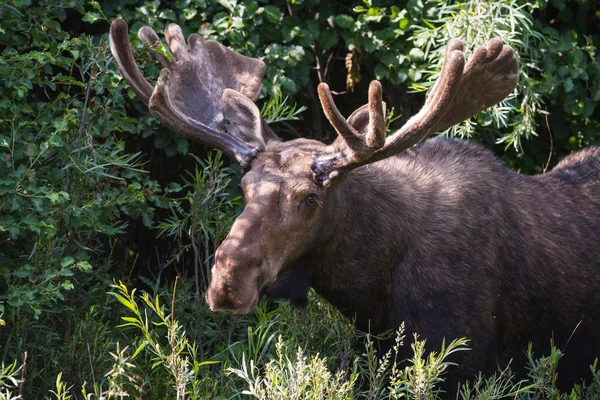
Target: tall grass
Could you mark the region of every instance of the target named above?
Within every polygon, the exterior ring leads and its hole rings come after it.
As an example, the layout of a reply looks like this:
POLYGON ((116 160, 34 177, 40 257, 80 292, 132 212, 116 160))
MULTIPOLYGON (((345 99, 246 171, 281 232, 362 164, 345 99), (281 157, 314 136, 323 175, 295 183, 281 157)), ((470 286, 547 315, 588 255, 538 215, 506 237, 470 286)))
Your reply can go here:
MULTIPOLYGON (((170 289, 163 287, 154 295, 129 288, 121 282, 110 284, 107 296, 107 306, 114 309, 121 323, 113 327, 121 337, 103 357, 104 361, 95 360, 93 379, 77 386, 67 382, 61 373, 56 377, 55 388, 46 394, 47 399, 109 399, 113 398, 186 399, 231 398, 288 399, 436 399, 446 397, 441 386, 448 371, 461 366, 448 362, 448 356, 457 351, 469 351, 467 338, 453 340, 436 352, 425 353, 425 341, 414 334, 408 342, 402 325, 395 335, 395 345, 385 354, 378 354, 376 338, 356 330, 351 322, 312 292, 307 309, 296 309, 287 304, 274 304, 263 300, 252 315, 242 316, 213 315, 204 304, 184 305, 191 298, 196 298, 193 279, 183 279, 170 289), (194 341, 183 326, 204 325, 215 337, 211 340, 194 341), (410 345, 413 356, 407 360, 398 359, 399 348, 410 345)), ((587 386, 577 386, 569 393, 560 393, 556 387, 556 369, 562 353, 553 347, 547 356, 535 357, 528 349, 530 376, 525 380, 517 381, 509 369, 500 370, 493 376, 478 375, 460 387, 460 399, 558 399, 597 398, 600 394, 600 374, 595 364, 591 366, 594 376, 587 386)), ((28 381, 22 379, 21 366, 16 362, 0 367, 0 399, 19 399, 28 381)))

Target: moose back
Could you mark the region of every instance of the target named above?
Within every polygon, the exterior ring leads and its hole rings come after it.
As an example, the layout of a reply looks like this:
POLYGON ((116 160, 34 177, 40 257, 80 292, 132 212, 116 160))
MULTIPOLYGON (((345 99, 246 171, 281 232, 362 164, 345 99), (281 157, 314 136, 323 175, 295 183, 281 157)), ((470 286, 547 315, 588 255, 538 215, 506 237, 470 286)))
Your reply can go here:
POLYGON ((129 44, 127 24, 117 19, 111 25, 111 47, 118 68, 138 97, 148 105, 151 113, 174 132, 222 150, 242 166, 245 207, 215 255, 212 279, 206 298, 211 310, 244 313, 251 311, 265 292, 276 294, 292 289, 292 297, 301 299, 307 283, 357 323, 360 329, 376 332, 396 328, 404 321, 409 332, 418 332, 436 350, 445 338, 470 337, 472 349, 457 356, 460 367, 450 381, 471 378, 479 370, 492 371, 511 357, 521 358, 529 340, 534 342, 538 351, 548 351, 551 337, 566 352, 559 374, 564 383, 574 382, 588 371, 588 366, 600 352, 600 149, 591 147, 566 158, 549 173, 532 177, 516 174, 485 149, 473 144, 443 139, 420 140, 457 123, 504 99, 517 85, 517 63, 512 49, 495 38, 465 61, 462 42, 452 39, 447 45, 442 71, 420 112, 387 138, 381 86, 376 80, 369 86, 368 103, 346 119, 338 112, 326 83, 317 87, 324 113, 339 135, 330 146, 307 138, 282 142, 261 117, 255 103, 266 66, 260 60, 244 57, 213 41, 204 42, 198 35, 191 34, 186 45, 180 27, 171 23, 164 34, 174 56, 172 61, 151 49, 160 41, 154 30, 144 26, 138 34, 164 67, 154 87, 143 77, 136 64, 129 44), (301 278, 297 290, 285 282, 286 274, 301 278))

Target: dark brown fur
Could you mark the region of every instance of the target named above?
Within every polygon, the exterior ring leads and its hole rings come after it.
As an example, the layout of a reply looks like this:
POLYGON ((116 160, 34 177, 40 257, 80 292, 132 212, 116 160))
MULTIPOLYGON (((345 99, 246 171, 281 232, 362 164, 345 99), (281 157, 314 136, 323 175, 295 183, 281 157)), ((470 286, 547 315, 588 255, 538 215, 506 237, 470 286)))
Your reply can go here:
MULTIPOLYGON (((518 358, 513 365, 522 368, 528 341, 533 340, 537 354, 549 351, 551 336, 565 353, 560 372, 563 383, 569 384, 586 375, 589 365, 600 352, 600 148, 591 147, 565 158, 552 172, 533 177, 517 174, 486 150, 474 144, 444 139, 431 139, 395 157, 359 168, 338 180, 324 193, 319 216, 312 222, 319 234, 306 239, 301 251, 293 257, 307 269, 312 287, 349 317, 355 318, 359 328, 374 333, 397 328, 404 320, 408 333, 416 332, 426 339, 431 349, 439 349, 442 339, 471 338, 472 351, 461 353, 455 360, 461 364, 454 379, 471 378, 479 370, 490 372, 513 356, 518 358)), ((298 167, 298 159, 322 145, 311 141, 276 143, 276 151, 263 153, 251 166, 263 180, 278 179, 271 171, 298 167)), ((224 242, 225 252, 241 250, 270 253, 250 238, 260 234, 255 231, 232 249, 224 242)), ((282 246, 296 247, 285 230, 277 235, 282 246)), ((258 221, 250 221, 243 229, 251 231, 258 221)), ((259 225, 262 232, 271 229, 264 222, 259 225)), ((286 264, 278 268, 286 273, 286 264)))
POLYGON ((539 350, 548 351, 550 339, 554 335, 556 346, 563 347, 578 324, 582 321, 566 349, 561 373, 570 375, 569 381, 584 375, 593 359, 599 356, 600 328, 600 148, 592 147, 566 158, 550 173, 533 177, 523 176, 512 171, 486 150, 468 143, 437 139, 428 141, 398 156, 358 170, 341 183, 336 202, 331 204, 329 236, 324 235, 325 245, 314 248, 308 265, 314 289, 350 316, 356 315, 358 327, 376 332, 398 326, 404 320, 409 332, 419 332, 436 349, 441 343, 441 338, 470 337, 473 350, 461 355, 461 374, 468 377, 481 369, 494 369, 498 355, 519 356, 524 352, 528 341, 535 340, 539 350))

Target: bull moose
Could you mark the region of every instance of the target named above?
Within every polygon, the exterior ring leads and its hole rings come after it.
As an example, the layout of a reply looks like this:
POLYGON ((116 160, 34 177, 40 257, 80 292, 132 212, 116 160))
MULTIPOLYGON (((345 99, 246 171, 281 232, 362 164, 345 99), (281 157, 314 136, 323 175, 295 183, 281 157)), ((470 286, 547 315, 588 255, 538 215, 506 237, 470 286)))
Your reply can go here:
POLYGON ((468 142, 436 138, 420 142, 423 138, 446 129, 503 100, 516 87, 518 66, 513 50, 494 37, 466 61, 461 40, 449 40, 441 73, 420 111, 401 128, 386 138, 385 113, 380 82, 374 81, 369 85, 368 102, 345 119, 339 112, 325 82, 317 87, 324 113, 339 136, 330 146, 314 140, 300 139, 283 142, 268 126, 253 101, 258 97, 265 66, 262 61, 241 55, 214 41, 205 41, 197 34, 190 35, 186 44, 180 26, 170 23, 165 33, 173 61, 152 49, 160 40, 150 27, 141 28, 138 35, 164 68, 153 87, 138 69, 128 39, 128 25, 119 18, 111 24, 110 43, 116 65, 136 95, 148 106, 151 113, 174 132, 222 151, 242 166, 245 208, 218 249, 206 298, 211 310, 248 314, 277 278, 294 267, 317 292, 354 320, 359 328, 374 333, 396 328, 404 321, 409 332, 419 332, 435 350, 445 338, 469 337, 473 350, 460 353, 455 360, 460 364, 458 379, 473 376, 478 370, 491 371, 509 357, 522 356, 529 340, 546 351, 551 339, 565 351, 560 378, 572 383, 585 374, 600 348, 600 148, 589 147, 564 159, 549 173, 527 177, 512 171, 488 150, 468 142))

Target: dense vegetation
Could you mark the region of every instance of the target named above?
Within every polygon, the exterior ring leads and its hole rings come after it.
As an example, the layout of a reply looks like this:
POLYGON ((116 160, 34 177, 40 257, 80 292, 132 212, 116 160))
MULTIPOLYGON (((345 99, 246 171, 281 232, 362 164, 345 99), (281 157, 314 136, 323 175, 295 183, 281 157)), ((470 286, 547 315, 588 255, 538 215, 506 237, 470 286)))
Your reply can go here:
MULTIPOLYGON (((237 187, 240 172, 217 154, 173 135, 159 125, 123 81, 112 62, 107 37, 109 22, 120 15, 130 23, 132 40, 147 77, 158 76, 159 66, 150 61, 134 33, 145 23, 160 33, 169 21, 181 24, 186 36, 193 32, 218 40, 244 54, 261 58, 268 64, 261 99, 264 114, 283 138, 310 137, 326 140, 333 135, 320 112, 315 87, 322 80, 340 94, 335 101, 346 114, 364 103, 369 80, 382 79, 385 99, 399 121, 416 112, 440 67, 440 51, 449 37, 462 37, 470 50, 498 34, 518 52, 520 63, 519 91, 503 103, 446 133, 482 142, 523 173, 542 172, 571 152, 600 141, 597 104, 600 100, 599 12, 586 0, 475 1, 460 3, 438 0, 327 2, 314 0, 266 1, 205 0, 141 1, 4 0, 0 5, 0 170, 0 397, 5 398, 104 398, 134 396, 140 398, 226 398, 252 395, 261 398, 435 398, 445 368, 461 368, 447 363, 446 355, 467 349, 469 343, 459 338, 435 355, 423 355, 423 344, 410 332, 398 332, 398 345, 412 346, 416 358, 394 367, 394 354, 377 355, 372 337, 354 330, 351 324, 314 294, 306 311, 262 302, 254 314, 241 317, 214 315, 202 300, 213 252, 241 207, 237 187)), ((530 354, 531 379, 517 383, 507 368, 491 377, 477 377, 461 391, 463 398, 576 398, 600 396, 600 374, 593 368, 595 379, 563 395, 553 385, 561 351, 548 344, 548 355, 530 354)))

